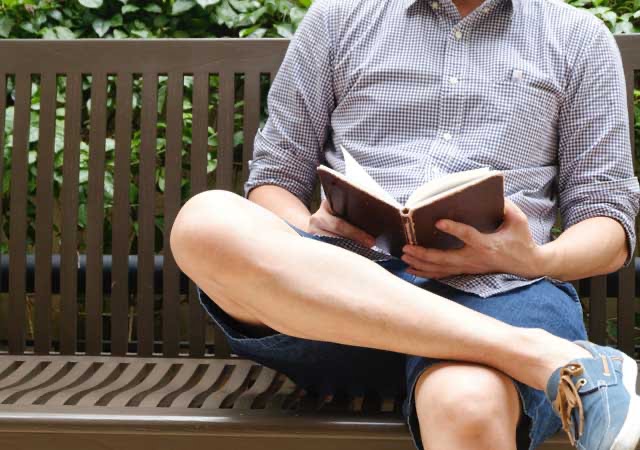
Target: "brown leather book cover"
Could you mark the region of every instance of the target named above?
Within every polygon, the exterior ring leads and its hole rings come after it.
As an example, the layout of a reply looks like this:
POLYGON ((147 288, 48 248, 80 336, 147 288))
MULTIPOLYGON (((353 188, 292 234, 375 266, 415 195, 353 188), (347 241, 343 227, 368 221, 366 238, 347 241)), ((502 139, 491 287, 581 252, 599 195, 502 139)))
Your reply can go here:
POLYGON ((502 222, 504 211, 504 184, 503 175, 499 173, 448 191, 418 204, 413 208, 401 208, 349 182, 345 177, 337 175, 319 166, 318 174, 329 204, 336 214, 375 237, 377 246, 395 256, 402 256, 402 246, 408 243, 414 243, 429 248, 448 249, 461 247, 462 243, 457 238, 435 229, 435 222, 445 218, 468 224, 483 232, 493 232, 502 222))
POLYGON ((429 248, 448 249, 463 247, 463 243, 456 238, 437 229, 434 224, 441 219, 448 219, 470 225, 482 232, 487 233, 495 231, 502 222, 504 214, 504 196, 503 177, 500 173, 473 183, 461 189, 456 189, 435 198, 428 203, 408 211, 414 225, 416 244, 429 248))

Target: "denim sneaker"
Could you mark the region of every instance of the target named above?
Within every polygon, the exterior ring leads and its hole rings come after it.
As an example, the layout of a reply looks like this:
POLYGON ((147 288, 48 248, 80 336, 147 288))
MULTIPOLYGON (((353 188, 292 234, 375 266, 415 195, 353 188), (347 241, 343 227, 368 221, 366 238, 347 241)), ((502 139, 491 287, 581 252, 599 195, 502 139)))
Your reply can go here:
POLYGON ((594 357, 574 360, 554 372, 547 383, 546 393, 560 419, 572 445, 583 450, 635 450, 640 440, 640 398, 636 393, 637 364, 634 360, 618 350, 593 344, 585 341, 576 341, 575 343, 588 350, 594 357))

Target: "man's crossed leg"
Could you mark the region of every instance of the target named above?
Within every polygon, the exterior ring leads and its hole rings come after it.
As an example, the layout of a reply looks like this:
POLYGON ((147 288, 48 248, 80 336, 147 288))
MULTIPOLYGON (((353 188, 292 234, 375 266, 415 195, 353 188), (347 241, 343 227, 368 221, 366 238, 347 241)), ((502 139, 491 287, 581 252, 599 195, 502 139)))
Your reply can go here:
MULTIPOLYGON (((191 198, 181 210, 172 229, 171 244, 174 257, 183 271, 232 318, 258 331, 276 330, 289 336, 460 362, 439 364, 423 372, 416 386, 416 403, 421 430, 438 429, 438 433, 423 433, 441 441, 428 442, 428 446, 439 449, 447 442, 463 442, 466 448, 487 447, 480 438, 471 439, 459 430, 454 434, 445 432, 436 408, 457 388, 469 395, 486 395, 481 399, 491 411, 503 411, 482 424, 491 428, 491 434, 507 448, 512 448, 519 403, 513 383, 504 374, 535 389, 545 390, 552 374, 572 360, 593 357, 586 349, 542 330, 514 327, 439 296, 403 280, 371 261, 348 251, 311 239, 302 239, 295 230, 273 213, 239 196, 221 191, 208 191, 191 198), (464 379, 473 379, 477 386, 470 389, 464 379)), ((471 437, 478 421, 470 413, 466 430, 471 437)))

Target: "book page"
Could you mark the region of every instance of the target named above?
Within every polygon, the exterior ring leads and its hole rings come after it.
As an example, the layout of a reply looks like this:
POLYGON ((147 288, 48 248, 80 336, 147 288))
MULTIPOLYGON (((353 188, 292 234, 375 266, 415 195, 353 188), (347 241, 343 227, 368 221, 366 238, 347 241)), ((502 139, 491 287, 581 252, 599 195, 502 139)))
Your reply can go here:
POLYGON ((485 176, 491 171, 488 167, 486 168, 474 169, 466 171, 448 174, 442 177, 430 181, 415 190, 407 200, 404 207, 410 208, 424 200, 456 187, 485 176))
POLYGON ((345 163, 345 175, 347 179, 363 189, 384 200, 391 204, 401 208, 401 205, 376 182, 352 156, 346 150, 341 144, 340 147, 345 163))

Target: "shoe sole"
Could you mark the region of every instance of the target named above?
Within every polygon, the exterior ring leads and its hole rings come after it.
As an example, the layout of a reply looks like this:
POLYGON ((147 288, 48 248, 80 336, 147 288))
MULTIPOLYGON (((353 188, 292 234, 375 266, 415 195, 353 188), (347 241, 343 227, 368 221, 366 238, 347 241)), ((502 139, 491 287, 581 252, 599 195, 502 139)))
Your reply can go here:
POLYGON ((636 361, 625 355, 623 362, 623 384, 630 397, 629 409, 625 421, 610 450, 635 450, 640 440, 640 398, 636 393, 636 383, 638 372, 638 367, 636 361))

